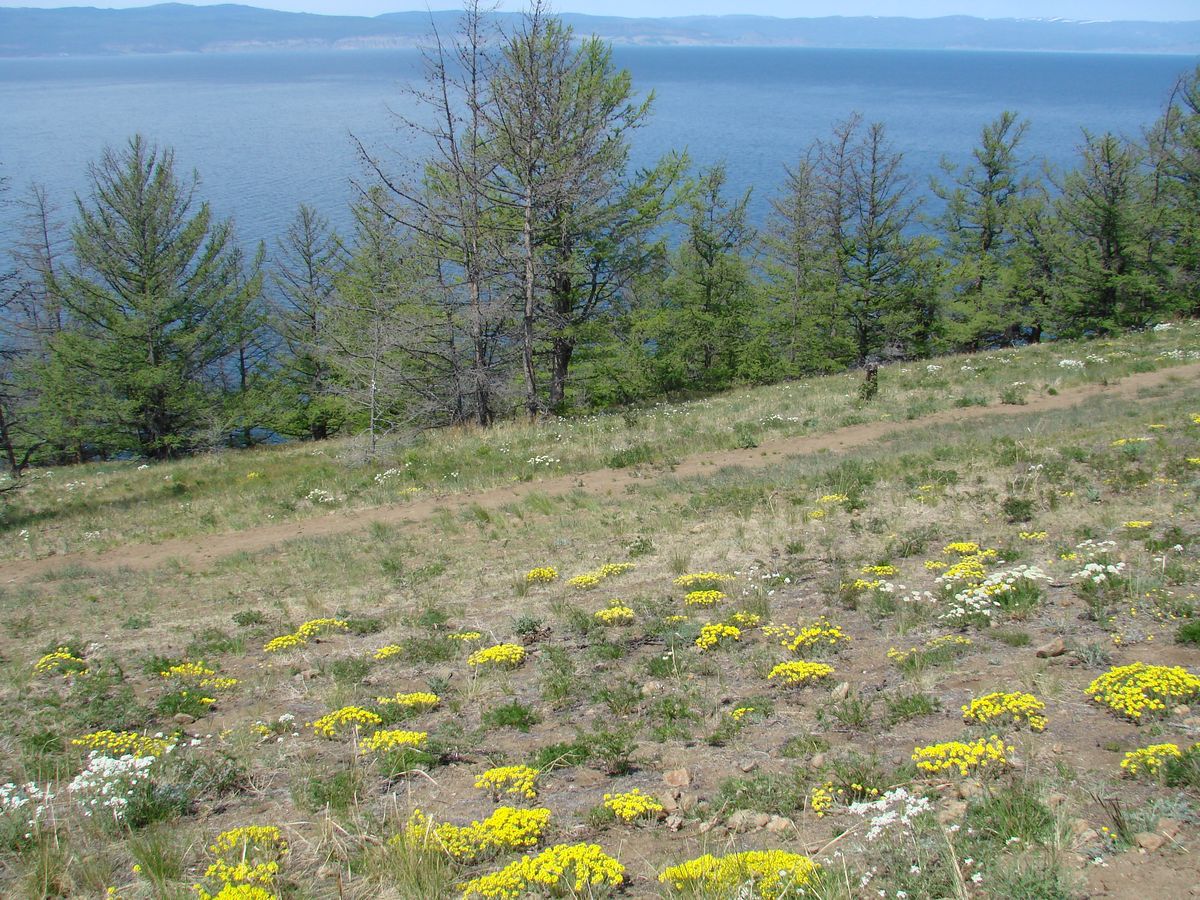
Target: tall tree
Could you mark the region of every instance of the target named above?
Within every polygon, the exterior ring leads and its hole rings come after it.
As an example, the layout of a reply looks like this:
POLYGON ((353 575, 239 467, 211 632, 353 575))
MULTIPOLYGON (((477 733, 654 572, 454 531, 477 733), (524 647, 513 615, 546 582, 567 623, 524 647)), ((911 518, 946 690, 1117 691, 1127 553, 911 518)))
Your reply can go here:
POLYGON ((282 345, 278 360, 278 379, 291 408, 280 417, 276 427, 286 433, 306 436, 313 440, 324 440, 339 429, 345 413, 327 391, 327 361, 323 350, 329 318, 335 301, 336 280, 346 261, 346 253, 340 236, 330 228, 328 220, 312 207, 303 203, 280 241, 272 278, 277 291, 273 311, 274 329, 282 345))
POLYGON ((662 254, 662 243, 653 234, 674 206, 674 188, 687 162, 673 153, 651 169, 628 175, 630 136, 648 117, 654 97, 636 100, 629 72, 615 68, 610 45, 594 37, 577 42, 571 29, 549 14, 545 3, 536 0, 520 29, 508 39, 491 83, 488 125, 496 156, 495 187, 509 214, 514 282, 519 285, 522 362, 528 413, 564 409, 571 365, 582 330, 597 317, 607 315, 634 279, 662 254), (538 363, 543 346, 550 362, 544 397, 538 363))
POLYGON ((1020 149, 1030 124, 1012 111, 1006 111, 982 129, 979 143, 972 152, 973 162, 959 167, 944 160, 942 165, 950 183, 932 180, 933 193, 945 203, 938 222, 944 238, 950 291, 948 315, 951 337, 955 342, 973 348, 997 341, 1009 343, 1024 336, 1026 324, 1017 299, 1018 288, 1011 266, 1017 242, 1020 207, 1033 185, 1020 149))
POLYGON ((52 282, 74 323, 52 342, 55 362, 87 379, 89 413, 95 425, 93 441, 99 448, 122 449, 131 444, 150 457, 168 457, 193 446, 214 402, 211 390, 220 369, 229 359, 258 278, 256 270, 242 271, 229 222, 216 222, 207 203, 196 203, 197 175, 185 180, 176 176, 173 151, 156 147, 137 135, 122 150, 109 149, 89 168, 90 190, 87 198, 77 198, 77 220, 72 230, 75 264, 52 282))
POLYGON ((1110 332, 1124 328, 1148 326, 1170 310, 1171 297, 1163 291, 1163 271, 1155 256, 1154 208, 1147 202, 1153 182, 1142 149, 1112 134, 1094 135, 1085 132, 1078 168, 1065 175, 1056 209, 1064 239, 1062 243, 1065 291, 1056 314, 1062 333, 1110 332))
POLYGON ((671 257, 669 278, 661 285, 661 301, 643 317, 642 339, 651 349, 655 379, 660 390, 702 389, 710 390, 728 386, 752 363, 746 351, 752 336, 754 306, 750 267, 745 256, 755 237, 746 220, 750 191, 732 199, 727 196, 727 174, 723 164, 699 172, 682 213, 682 239, 671 257))
POLYGON ((1172 270, 1172 288, 1181 308, 1193 315, 1200 315, 1200 66, 1181 78, 1174 88, 1164 114, 1148 135, 1148 145, 1154 172, 1154 208, 1162 214, 1162 226, 1166 246, 1162 249, 1172 270))

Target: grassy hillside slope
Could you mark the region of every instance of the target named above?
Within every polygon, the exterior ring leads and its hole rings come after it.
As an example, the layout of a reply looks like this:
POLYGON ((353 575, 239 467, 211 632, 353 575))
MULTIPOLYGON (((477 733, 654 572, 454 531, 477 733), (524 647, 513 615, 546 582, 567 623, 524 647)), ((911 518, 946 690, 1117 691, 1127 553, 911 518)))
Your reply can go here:
POLYGON ((10 523, 12 555, 76 548, 75 530, 114 530, 95 544, 258 526, 265 515, 340 516, 423 492, 458 492, 620 464, 639 473, 615 491, 528 489, 508 502, 444 504, 417 523, 381 523, 192 564, 123 569, 72 562, 8 585, 0 597, 0 772, 20 787, 0 791, 0 894, 18 896, 198 897, 318 898, 551 896, 665 898, 1184 896, 1198 878, 1200 643, 1200 402, 1194 377, 1163 377, 1136 391, 1101 391, 1026 415, 1000 414, 1082 384, 1190 362, 1200 329, 1182 327, 1106 344, 1060 345, 885 369, 879 399, 861 405, 855 379, 840 377, 752 391, 620 417, 430 436, 383 463, 355 465, 351 446, 289 447, 153 467, 109 464, 44 476, 19 500, 30 542, 10 523), (912 422, 867 444, 766 458, 771 441, 889 417, 912 422), (89 746, 149 758, 142 781, 85 770, 89 746), (530 792, 475 787, 488 770, 521 764, 537 770, 530 792), (745 465, 687 467, 694 452, 739 449, 745 465), (626 823, 611 809, 636 810, 635 789, 659 806, 626 823), (572 859, 597 881, 557 880, 557 865, 572 859), (301 500, 316 488, 342 498, 330 504, 301 500), (524 855, 541 859, 481 883, 524 855))

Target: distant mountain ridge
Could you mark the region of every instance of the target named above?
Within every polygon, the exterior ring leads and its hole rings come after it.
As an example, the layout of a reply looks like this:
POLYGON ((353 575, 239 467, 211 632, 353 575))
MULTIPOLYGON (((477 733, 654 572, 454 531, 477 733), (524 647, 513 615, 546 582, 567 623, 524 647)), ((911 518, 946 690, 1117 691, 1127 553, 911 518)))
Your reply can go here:
MULTIPOLYGON (((983 19, 967 16, 920 19, 888 17, 777 18, 747 15, 634 18, 565 14, 561 16, 581 34, 596 34, 619 45, 664 46, 763 46, 879 49, 937 49, 1200 54, 1200 22, 1080 22, 1057 19, 983 19)), ((371 18, 280 12, 241 5, 193 6, 169 3, 142 8, 117 10, 82 7, 51 9, 0 9, 0 57, 29 57, 188 52, 221 52, 263 49, 353 49, 415 46, 425 39, 433 22, 441 30, 453 28, 456 12, 397 12, 371 18)), ((501 14, 502 21, 516 22, 517 14, 501 14)))

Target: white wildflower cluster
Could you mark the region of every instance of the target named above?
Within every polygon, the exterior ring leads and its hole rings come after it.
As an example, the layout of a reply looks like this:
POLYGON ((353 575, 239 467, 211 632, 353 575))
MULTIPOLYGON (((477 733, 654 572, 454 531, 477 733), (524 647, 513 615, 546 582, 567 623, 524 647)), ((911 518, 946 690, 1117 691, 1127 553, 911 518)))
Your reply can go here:
POLYGON ((974 373, 978 370, 974 367, 969 365, 962 365, 959 370, 964 373, 974 373))
POLYGON ((941 365, 933 364, 928 364, 926 367, 926 372, 929 374, 935 374, 941 371, 943 367, 941 365))
POLYGON ((305 499, 311 502, 327 504, 337 502, 337 496, 331 492, 320 488, 314 488, 307 494, 305 499))
POLYGON ((149 770, 156 761, 154 756, 136 756, 128 754, 115 758, 94 751, 89 756, 88 763, 84 770, 72 780, 67 790, 80 805, 85 816, 91 816, 97 812, 107 812, 118 822, 123 821, 130 799, 140 786, 148 782, 151 776, 149 770))
POLYGON ((784 417, 783 415, 777 413, 760 419, 759 424, 764 427, 772 424, 791 423, 797 423, 800 421, 799 417, 793 416, 784 417))
POLYGON ((1082 581, 1089 581, 1097 585, 1106 583, 1110 576, 1119 576, 1123 574, 1125 567, 1125 563, 1120 561, 1115 563, 1097 562, 1087 562, 1082 568, 1071 574, 1071 578, 1082 581))
POLYGON ((1106 357, 1095 354, 1089 354, 1084 358, 1089 362, 1096 364, 1103 364, 1108 362, 1106 357))
POLYGON ((561 462, 561 459, 548 455, 538 455, 527 460, 528 464, 535 467, 544 467, 548 468, 561 462))
POLYGON ((1161 360, 1168 360, 1179 361, 1200 359, 1200 351, 1193 350, 1185 351, 1178 349, 1175 349, 1162 352, 1158 358, 1161 360))
POLYGON ((1021 565, 1010 569, 997 571, 990 574, 981 582, 974 584, 955 594, 952 603, 939 617, 942 621, 959 624, 989 618, 1002 607, 998 598, 1039 581, 1050 581, 1049 577, 1037 566, 1021 565))
POLYGON ((24 835, 27 839, 32 837, 32 831, 49 811, 51 802, 55 796, 48 785, 44 788, 37 783, 31 782, 21 785, 10 782, 0 786, 0 816, 12 819, 20 819, 24 826, 29 829, 24 835))
POLYGON ((1162 332, 1172 330, 1176 327, 1171 323, 1160 323, 1153 326, 1152 331, 1157 332, 1162 332))
POLYGON ((398 468, 390 468, 382 472, 378 473, 374 476, 375 483, 381 486, 402 474, 402 470, 398 468))
POLYGON ((1063 359, 1058 362, 1058 366, 1063 369, 1080 370, 1084 369, 1086 366, 1085 362, 1081 360, 1069 359, 1063 359))
POLYGON ((851 804, 847 810, 852 814, 866 818, 870 827, 866 835, 867 842, 874 841, 890 828, 898 824, 908 828, 918 816, 933 811, 933 805, 928 799, 911 794, 903 787, 883 794, 877 801, 861 801, 851 804))

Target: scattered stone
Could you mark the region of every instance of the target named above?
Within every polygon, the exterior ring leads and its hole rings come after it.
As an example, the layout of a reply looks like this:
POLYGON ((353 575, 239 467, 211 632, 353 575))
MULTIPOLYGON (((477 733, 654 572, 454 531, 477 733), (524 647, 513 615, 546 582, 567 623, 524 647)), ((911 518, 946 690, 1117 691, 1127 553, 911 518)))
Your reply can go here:
POLYGON ((967 808, 967 802, 959 800, 952 800, 946 802, 942 808, 938 812, 937 817, 940 824, 945 825, 950 824, 960 819, 966 814, 967 808))
POLYGON ((755 813, 751 816, 750 823, 755 829, 764 829, 770 822, 771 816, 765 813, 755 813))
POLYGON ((1189 705, 1181 704, 1173 708, 1172 713, 1178 716, 1187 716, 1191 711, 1189 705))
POLYGON ((709 820, 700 824, 698 830, 700 834, 712 833, 715 835, 720 835, 725 833, 725 828, 719 824, 716 820, 709 820))
POLYGON ((1160 834, 1169 839, 1177 836, 1182 828, 1182 824, 1179 820, 1168 818, 1160 818, 1156 825, 1156 831, 1160 834))
POLYGON ((850 686, 849 682, 842 682, 833 688, 830 695, 832 700, 837 701, 841 701, 846 699, 850 691, 850 686))
POLYGON ((1064 748, 1063 744, 1059 743, 1054 743, 1051 748, 1052 752, 1056 754, 1061 754, 1064 752, 1064 748))
POLYGON ((646 696, 654 696, 663 692, 663 683, 656 681, 647 681, 642 687, 642 693, 646 696))
POLYGON ((730 815, 726 823, 727 826, 731 831, 738 832, 749 830, 753 813, 746 810, 739 810, 730 815))
POLYGON ((1047 797, 1047 803, 1051 809, 1056 809, 1062 806, 1070 799, 1062 793, 1052 792, 1047 797))
POLYGON ((770 817, 765 827, 767 831, 776 834, 788 831, 792 828, 793 824, 789 819, 776 815, 770 817))
POLYGON ((174 715, 172 720, 176 723, 182 725, 188 725, 193 723, 196 721, 194 717, 188 714, 180 712, 174 715))
POLYGON ((666 817, 664 824, 672 831, 678 831, 683 827, 685 819, 681 815, 673 814, 666 817))
POLYGON ((1063 656, 1067 651, 1064 640, 1060 637, 1053 640, 1048 643, 1043 645, 1036 650, 1036 657, 1044 659, 1063 656))
POLYGON ((679 798, 679 791, 672 791, 661 798, 661 802, 666 812, 673 813, 680 809, 679 798))
POLYGON ((1135 842, 1138 847, 1148 852, 1153 852, 1161 848, 1165 844, 1166 839, 1160 835, 1152 832, 1141 832, 1135 835, 1135 842))
POLYGON ((739 768, 744 773, 749 773, 757 768, 757 763, 752 761, 747 761, 740 764, 739 768))
POLYGON ((976 797, 982 793, 982 787, 978 781, 971 780, 967 780, 957 785, 957 795, 960 800, 967 800, 976 797))
POLYGON ((700 800, 699 795, 693 792, 689 792, 681 795, 679 802, 679 808, 685 812, 689 812, 697 806, 700 800))
POLYGON ((824 766, 826 759, 826 753, 820 752, 813 755, 810 760, 811 767, 818 770, 824 766))
POLYGON ((691 775, 688 769, 683 768, 669 770, 663 774, 663 780, 668 786, 680 788, 689 786, 691 783, 691 775))

